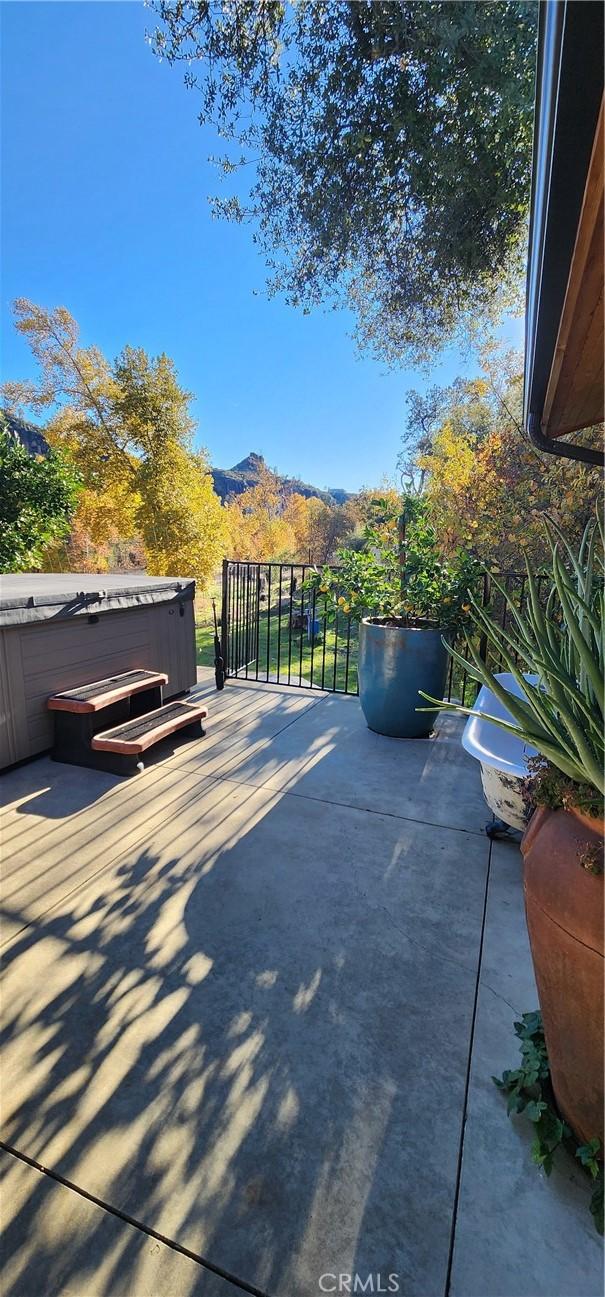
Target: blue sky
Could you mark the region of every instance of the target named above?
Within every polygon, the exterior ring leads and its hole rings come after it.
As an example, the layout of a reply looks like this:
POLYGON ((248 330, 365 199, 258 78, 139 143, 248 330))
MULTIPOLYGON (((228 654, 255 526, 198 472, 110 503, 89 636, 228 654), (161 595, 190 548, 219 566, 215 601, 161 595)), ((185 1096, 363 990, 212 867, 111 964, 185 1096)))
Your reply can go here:
MULTIPOLYGON (((212 463, 227 468, 252 450, 261 451, 271 466, 319 485, 358 489, 393 473, 404 416, 406 391, 474 369, 453 350, 427 376, 413 371, 393 371, 366 356, 359 358, 348 332, 352 322, 343 311, 303 315, 264 295, 264 263, 253 246, 249 230, 212 220, 206 198, 218 189, 218 177, 206 157, 218 148, 210 135, 198 126, 195 94, 183 86, 182 69, 159 64, 144 41, 145 29, 153 24, 153 14, 137 3, 76 3, 3 3, 2 10, 3 158, 2 301, 3 372, 7 378, 27 377, 34 371, 27 347, 11 328, 10 303, 22 295, 45 306, 66 305, 80 324, 83 344, 95 343, 111 357, 127 342, 174 358, 182 384, 194 393, 199 442, 208 447, 212 463)), ((521 323, 511 322, 506 334, 520 342, 521 323)))

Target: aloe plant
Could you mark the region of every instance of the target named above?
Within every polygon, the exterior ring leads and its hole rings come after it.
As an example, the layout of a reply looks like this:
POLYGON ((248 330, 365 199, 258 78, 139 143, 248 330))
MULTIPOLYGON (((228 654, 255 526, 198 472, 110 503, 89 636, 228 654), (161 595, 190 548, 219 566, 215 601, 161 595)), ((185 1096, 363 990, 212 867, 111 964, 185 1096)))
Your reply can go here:
POLYGON ((470 716, 482 716, 536 748, 538 752, 567 777, 579 784, 588 784, 602 795, 605 791, 604 767, 605 757, 603 714, 604 664, 603 627, 604 597, 603 527, 600 517, 589 522, 576 553, 552 519, 546 522, 552 558, 552 585, 544 608, 539 600, 535 577, 527 563, 528 601, 524 614, 517 609, 509 594, 494 580, 510 612, 510 625, 505 628, 495 622, 471 594, 471 619, 511 673, 521 690, 521 698, 507 692, 480 656, 468 633, 464 633, 470 661, 448 644, 448 653, 478 682, 488 687, 513 717, 512 723, 457 703, 444 703, 422 694, 432 704, 470 716), (526 674, 537 676, 537 684, 526 679, 526 674))

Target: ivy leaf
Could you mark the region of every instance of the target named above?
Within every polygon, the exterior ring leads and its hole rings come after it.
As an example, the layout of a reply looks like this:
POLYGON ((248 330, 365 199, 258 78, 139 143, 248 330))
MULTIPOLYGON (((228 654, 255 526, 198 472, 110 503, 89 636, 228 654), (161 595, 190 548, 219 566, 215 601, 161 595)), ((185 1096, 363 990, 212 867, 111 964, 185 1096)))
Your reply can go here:
POLYGON ((538 1166, 542 1168, 547 1176, 550 1176, 553 1166, 553 1151, 546 1146, 539 1137, 533 1141, 531 1151, 532 1161, 538 1166))
POLYGON ((547 1111, 548 1105, 542 1100, 531 1100, 526 1106, 525 1110, 528 1117, 532 1122, 539 1122, 543 1113, 547 1111))
POLYGON ((601 1146, 601 1142, 599 1138, 595 1137, 585 1144, 578 1147, 576 1151, 576 1156, 580 1161, 583 1166, 589 1173, 594 1180, 599 1174, 601 1168, 597 1159, 601 1146))

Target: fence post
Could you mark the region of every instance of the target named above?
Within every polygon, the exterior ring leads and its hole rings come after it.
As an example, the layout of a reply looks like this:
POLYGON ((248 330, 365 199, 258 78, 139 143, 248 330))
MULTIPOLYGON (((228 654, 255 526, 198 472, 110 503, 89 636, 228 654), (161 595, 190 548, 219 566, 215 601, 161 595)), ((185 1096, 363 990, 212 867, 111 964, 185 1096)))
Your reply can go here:
MULTIPOLYGON (((485 572, 483 578, 482 607, 484 610, 489 605, 491 598, 491 578, 489 573, 485 572)), ((480 637, 479 650, 479 655, 483 662, 487 662, 488 641, 487 636, 484 631, 480 637)))
POLYGON ((222 587, 221 610, 221 654, 223 659, 224 669, 224 678, 227 679, 229 675, 228 650, 228 579, 229 559, 224 559, 222 565, 222 587))

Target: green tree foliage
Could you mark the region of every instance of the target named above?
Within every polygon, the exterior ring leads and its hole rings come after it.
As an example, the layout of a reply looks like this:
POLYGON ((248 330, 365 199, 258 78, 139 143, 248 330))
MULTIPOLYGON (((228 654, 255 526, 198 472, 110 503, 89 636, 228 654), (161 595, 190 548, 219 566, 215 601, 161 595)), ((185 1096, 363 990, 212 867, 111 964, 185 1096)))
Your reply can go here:
POLYGON ((241 0, 236 4, 154 0, 160 24, 152 39, 156 53, 170 62, 185 61, 187 83, 201 92, 200 122, 214 122, 231 152, 220 161, 226 175, 252 163, 248 196, 217 199, 218 212, 239 221, 250 218, 270 269, 269 288, 306 310, 323 300, 344 301, 357 312, 359 341, 392 362, 424 355, 440 345, 467 319, 497 306, 496 290, 517 267, 528 207, 537 5, 520 0, 494 0, 482 4, 441 0, 305 0, 290 6, 274 0, 241 0))
POLYGON ((431 624, 446 631, 455 630, 463 624, 470 609, 467 590, 477 583, 480 573, 476 560, 462 548, 449 557, 442 553, 437 536, 428 519, 424 500, 409 496, 400 498, 395 504, 388 498, 373 499, 364 530, 364 547, 357 551, 343 548, 337 553, 338 568, 323 567, 309 579, 309 586, 325 597, 325 605, 333 617, 341 612, 356 619, 369 615, 399 620, 410 626, 431 624))
POLYGON ((78 496, 79 478, 69 463, 59 452, 51 451, 47 457, 36 457, 30 454, 10 431, 4 417, 0 415, 0 572, 5 573, 39 569, 46 546, 67 534, 78 496))
POLYGON ((25 404, 41 411, 52 410, 45 432, 50 442, 70 456, 85 485, 74 527, 79 536, 87 533, 99 548, 114 540, 142 537, 147 571, 158 575, 177 574, 197 577, 203 583, 215 569, 224 551, 224 511, 214 490, 205 451, 194 451, 192 441, 195 425, 189 411, 191 395, 180 387, 172 361, 165 354, 151 359, 144 350, 128 346, 110 363, 96 347, 80 347, 77 325, 65 307, 48 311, 21 298, 14 304, 18 331, 25 336, 39 365, 39 378, 31 383, 6 383, 4 393, 12 405, 25 404))

